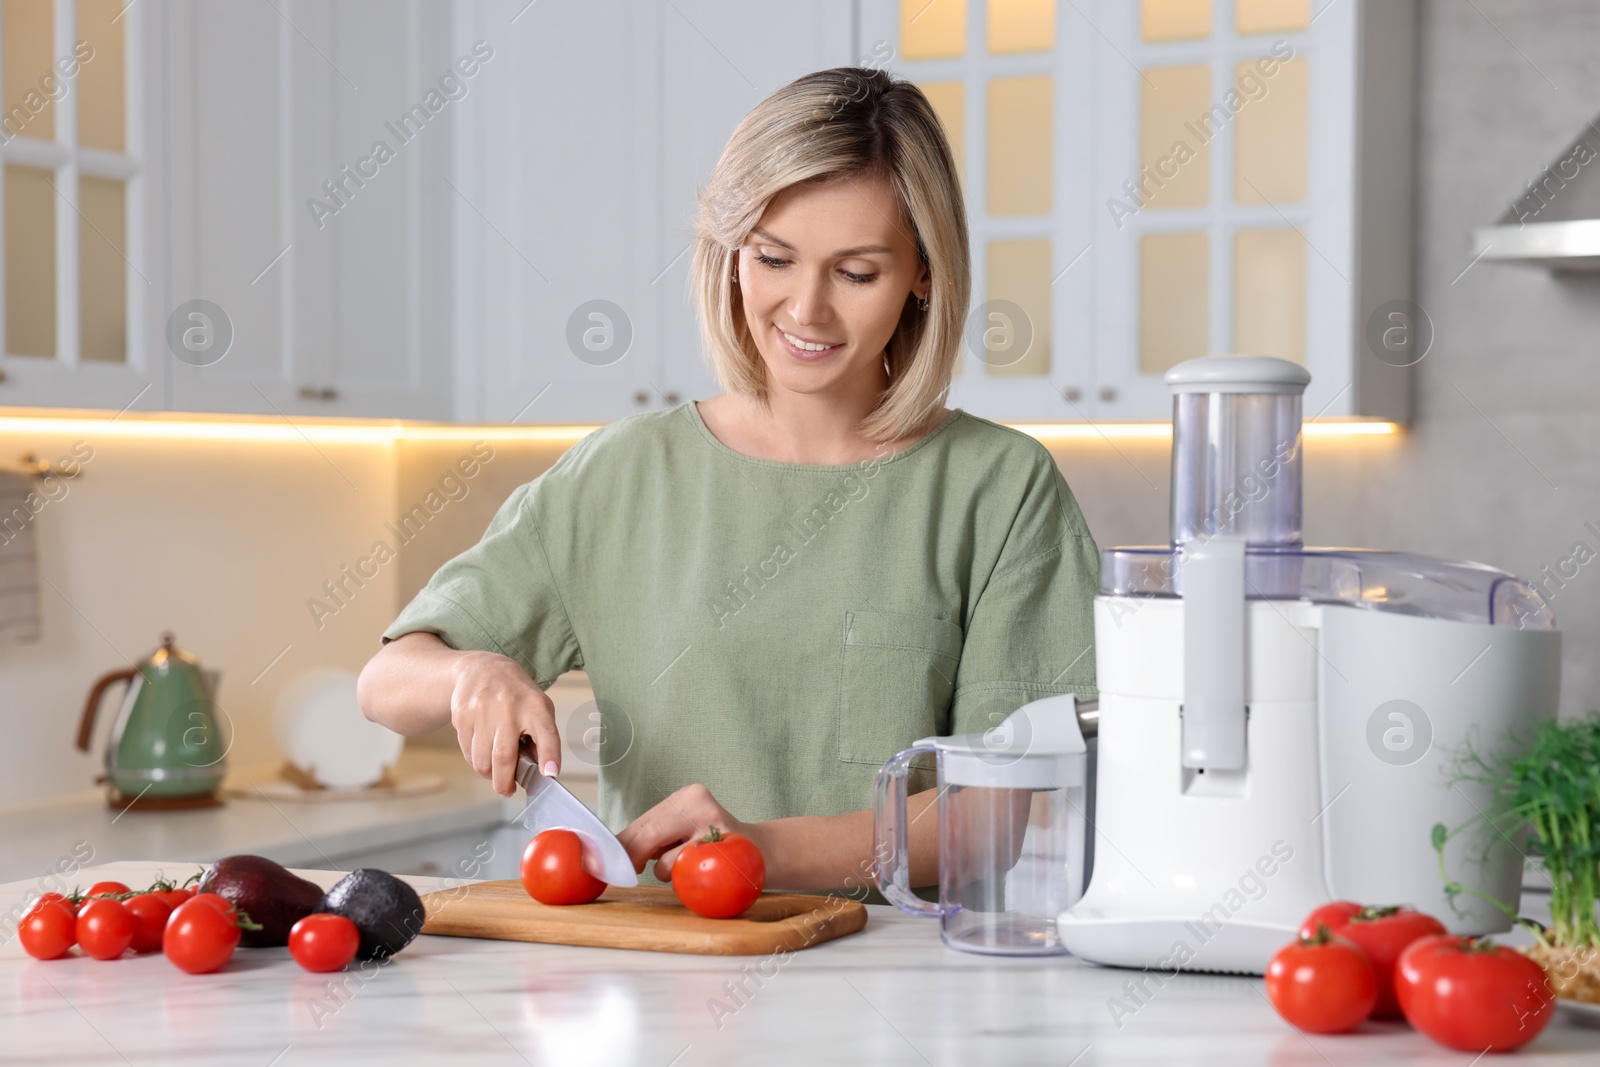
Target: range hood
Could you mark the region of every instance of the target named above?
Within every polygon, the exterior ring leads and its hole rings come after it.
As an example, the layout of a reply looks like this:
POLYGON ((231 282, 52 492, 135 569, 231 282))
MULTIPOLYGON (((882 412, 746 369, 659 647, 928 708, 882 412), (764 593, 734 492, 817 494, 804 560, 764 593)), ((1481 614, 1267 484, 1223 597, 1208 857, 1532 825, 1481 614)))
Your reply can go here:
POLYGON ((1566 272, 1600 272, 1600 130, 1593 121, 1565 150, 1508 202, 1508 210, 1491 226, 1475 228, 1473 259, 1520 263, 1566 272))

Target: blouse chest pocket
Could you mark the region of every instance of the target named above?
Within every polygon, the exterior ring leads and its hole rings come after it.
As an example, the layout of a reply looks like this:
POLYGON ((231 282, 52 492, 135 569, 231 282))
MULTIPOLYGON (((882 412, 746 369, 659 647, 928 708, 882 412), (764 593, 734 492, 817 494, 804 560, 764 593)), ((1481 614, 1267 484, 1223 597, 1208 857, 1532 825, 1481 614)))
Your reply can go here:
POLYGON ((845 611, 844 618, 838 725, 839 760, 879 765, 919 738, 936 734, 946 726, 963 640, 963 630, 953 622, 926 616, 870 611, 845 611))

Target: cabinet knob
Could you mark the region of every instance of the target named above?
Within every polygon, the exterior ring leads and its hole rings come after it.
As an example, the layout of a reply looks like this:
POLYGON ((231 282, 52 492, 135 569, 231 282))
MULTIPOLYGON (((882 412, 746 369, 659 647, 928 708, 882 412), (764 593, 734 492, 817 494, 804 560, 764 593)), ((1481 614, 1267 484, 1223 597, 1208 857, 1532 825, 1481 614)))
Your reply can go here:
POLYGON ((7 376, 6 372, 2 369, 0 369, 0 382, 3 382, 7 380, 7 376))
POLYGON ((634 403, 639 406, 647 405, 649 401, 649 394, 645 391, 640 391, 634 392, 633 397, 634 403))
POLYGON ((1099 399, 1104 402, 1111 402, 1115 401, 1117 397, 1117 393, 1116 389, 1110 386, 1102 386, 1099 391, 1099 399))
POLYGON ((669 405, 677 405, 680 401, 680 395, 676 392, 668 392, 664 394, 664 398, 669 405))
POLYGON ((298 388, 298 396, 303 399, 314 400, 332 401, 339 399, 339 393, 337 389, 332 387, 319 387, 308 385, 298 388))
POLYGON ((1075 386, 1068 386, 1062 391, 1064 397, 1068 402, 1075 403, 1081 399, 1082 395, 1081 390, 1075 386))

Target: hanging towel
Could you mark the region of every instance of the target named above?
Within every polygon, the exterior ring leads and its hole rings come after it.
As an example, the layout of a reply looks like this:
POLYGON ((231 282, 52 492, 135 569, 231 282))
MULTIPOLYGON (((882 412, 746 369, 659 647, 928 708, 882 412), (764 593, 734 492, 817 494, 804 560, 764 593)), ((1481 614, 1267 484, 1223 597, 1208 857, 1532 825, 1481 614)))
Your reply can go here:
POLYGON ((40 635, 39 588, 36 541, 36 512, 28 506, 30 496, 34 494, 35 480, 30 474, 14 471, 0 471, 0 644, 36 642, 40 635))

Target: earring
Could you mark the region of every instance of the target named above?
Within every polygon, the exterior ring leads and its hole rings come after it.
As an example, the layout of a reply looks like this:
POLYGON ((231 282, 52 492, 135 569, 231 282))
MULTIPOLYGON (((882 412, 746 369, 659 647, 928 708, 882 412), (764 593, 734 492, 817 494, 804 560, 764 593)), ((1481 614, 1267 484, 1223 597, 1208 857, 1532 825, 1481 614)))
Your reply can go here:
POLYGON ((917 306, 919 311, 925 312, 929 309, 930 301, 928 297, 924 296, 918 300, 917 306))
POLYGON ((736 266, 731 275, 732 284, 737 287, 739 284, 739 273, 736 266))

